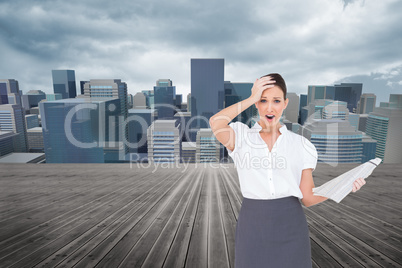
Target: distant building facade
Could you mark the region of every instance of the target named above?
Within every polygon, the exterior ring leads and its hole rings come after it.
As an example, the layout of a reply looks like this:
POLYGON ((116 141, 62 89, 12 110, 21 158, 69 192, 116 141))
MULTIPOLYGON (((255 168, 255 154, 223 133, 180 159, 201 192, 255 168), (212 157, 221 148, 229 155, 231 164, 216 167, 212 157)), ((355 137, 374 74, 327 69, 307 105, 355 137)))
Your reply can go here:
POLYGON ((181 152, 180 129, 180 124, 178 120, 155 120, 147 130, 148 150, 148 162, 159 162, 176 163, 180 163, 181 152))
POLYGON ((382 159, 384 163, 402 163, 402 141, 401 137, 402 129, 402 102, 399 102, 401 94, 390 94, 390 101, 387 107, 377 107, 368 116, 366 128, 366 133, 372 138, 377 141, 376 156, 382 159))
POLYGON ((76 88, 75 71, 73 70, 52 70, 53 87, 55 95, 56 94, 61 94, 63 99, 71 98, 75 98, 77 95, 76 88))
POLYGON ((27 137, 25 119, 25 113, 21 105, 13 104, 4 104, 0 106, 0 131, 10 131, 19 135, 15 139, 15 152, 27 152, 28 147, 27 144, 27 137))
POLYGON ((198 129, 201 128, 208 128, 209 126, 208 122, 210 117, 223 108, 224 100, 224 59, 191 59, 191 111, 192 117, 197 117, 194 127, 198 129))
POLYGON ((44 147, 47 163, 96 163, 115 162, 119 160, 123 149, 122 142, 118 139, 119 133, 118 125, 115 119, 121 115, 120 104, 120 100, 111 98, 98 100, 91 98, 75 98, 73 99, 65 99, 49 102, 40 102, 40 108, 42 120, 44 147))
POLYGON ((198 163, 215 162, 219 162, 220 160, 220 143, 213 134, 212 129, 208 128, 209 129, 200 129, 197 134, 196 153, 196 162, 198 163))
POLYGON ((299 133, 311 141, 315 146, 317 150, 319 162, 332 163, 361 163, 363 150, 362 141, 363 134, 350 125, 349 121, 336 119, 325 119, 321 120, 311 120, 299 129, 299 133))
POLYGON ((357 106, 357 113, 360 114, 368 114, 371 112, 373 112, 376 104, 376 95, 374 94, 368 94, 366 93, 361 95, 359 102, 357 106))

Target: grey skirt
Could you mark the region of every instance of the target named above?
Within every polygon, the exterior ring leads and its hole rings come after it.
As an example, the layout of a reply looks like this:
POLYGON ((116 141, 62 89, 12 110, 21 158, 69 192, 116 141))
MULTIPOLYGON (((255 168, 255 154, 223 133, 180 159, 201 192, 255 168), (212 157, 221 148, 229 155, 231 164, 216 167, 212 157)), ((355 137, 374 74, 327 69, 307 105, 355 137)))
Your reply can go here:
POLYGON ((299 199, 293 196, 270 200, 261 200, 244 198, 239 215, 236 229, 235 250, 235 268, 258 268, 262 267, 285 268, 312 268, 311 255, 311 250, 308 227, 305 215, 299 199))

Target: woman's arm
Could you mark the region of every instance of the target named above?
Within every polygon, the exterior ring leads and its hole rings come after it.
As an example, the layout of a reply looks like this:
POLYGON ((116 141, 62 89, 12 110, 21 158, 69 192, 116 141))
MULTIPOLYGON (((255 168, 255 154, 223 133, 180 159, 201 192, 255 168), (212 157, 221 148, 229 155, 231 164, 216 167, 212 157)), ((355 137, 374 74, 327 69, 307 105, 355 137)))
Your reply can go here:
POLYGON ((212 130, 216 138, 227 148, 233 152, 235 145, 235 139, 234 130, 230 127, 228 125, 234 118, 249 107, 255 103, 260 100, 263 91, 274 86, 273 83, 276 83, 269 77, 264 77, 260 79, 257 79, 253 86, 252 91, 250 97, 242 101, 232 105, 222 110, 214 115, 209 119, 209 123, 212 130))
MULTIPOLYGON (((303 197, 301 200, 304 206, 309 207, 315 205, 328 199, 327 197, 317 196, 313 195, 313 188, 315 187, 314 184, 312 173, 312 169, 304 169, 302 172, 302 176, 300 184, 300 189, 303 195, 303 197)), ((363 178, 359 178, 354 182, 352 191, 355 192, 359 190, 366 182, 363 178)))

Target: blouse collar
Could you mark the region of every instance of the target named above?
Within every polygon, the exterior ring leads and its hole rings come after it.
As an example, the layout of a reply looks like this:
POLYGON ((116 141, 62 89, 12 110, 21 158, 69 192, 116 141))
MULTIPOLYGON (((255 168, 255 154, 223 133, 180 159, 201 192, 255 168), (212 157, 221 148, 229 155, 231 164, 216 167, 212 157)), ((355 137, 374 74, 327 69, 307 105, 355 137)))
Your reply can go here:
MULTIPOLYGON (((258 121, 253 125, 252 129, 257 129, 259 132, 262 128, 258 121)), ((284 134, 287 130, 287 129, 286 125, 282 125, 279 130, 281 134, 284 134)))

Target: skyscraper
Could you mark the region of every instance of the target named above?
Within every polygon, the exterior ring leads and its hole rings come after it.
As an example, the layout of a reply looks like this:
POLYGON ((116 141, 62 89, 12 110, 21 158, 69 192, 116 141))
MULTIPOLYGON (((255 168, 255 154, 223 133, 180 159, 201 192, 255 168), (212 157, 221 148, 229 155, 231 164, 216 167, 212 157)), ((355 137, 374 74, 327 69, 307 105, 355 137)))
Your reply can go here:
POLYGON ((13 104, 22 105, 21 93, 19 89, 19 85, 17 80, 11 79, 0 79, 0 105, 3 104, 13 104))
POLYGON ((362 132, 356 130, 347 120, 331 119, 316 119, 311 120, 299 129, 299 133, 311 141, 315 146, 317 150, 319 162, 332 163, 360 163, 362 159, 363 148, 362 141, 362 132))
POLYGON ((64 99, 69 98, 74 98, 77 96, 76 91, 75 71, 73 70, 52 70, 53 87, 55 95, 57 93, 58 93, 62 94, 62 98, 64 99))
POLYGON ((366 133, 375 140, 377 141, 376 156, 382 159, 384 163, 402 163, 402 141, 401 137, 402 129, 402 100, 402 94, 391 94, 390 97, 389 107, 376 107, 373 112, 370 113, 367 120, 366 129, 366 133))
POLYGON ((219 162, 220 160, 220 144, 214 135, 211 129, 209 128, 207 129, 200 129, 197 134, 196 151, 196 162, 198 163, 215 162, 219 162))
MULTIPOLYGON (((228 107, 240 101, 247 99, 251 94, 251 89, 254 83, 244 83, 225 81, 224 84, 225 97, 224 108, 228 107)), ((250 127, 252 126, 251 122, 251 118, 252 118, 254 114, 258 114, 256 107, 252 105, 237 116, 233 120, 234 122, 239 121, 246 124, 250 127)))
POLYGON ((16 142, 15 147, 15 152, 27 152, 27 137, 25 121, 25 113, 23 110, 22 106, 14 104, 4 104, 0 106, 0 131, 11 131, 19 135, 15 139, 16 142))
POLYGON ((191 109, 192 117, 198 117, 195 121, 195 128, 209 128, 209 118, 223 108, 224 100, 224 59, 191 59, 191 109))
POLYGON ((289 101, 287 108, 284 110, 284 114, 286 118, 286 119, 293 123, 297 123, 298 122, 299 112, 299 97, 296 93, 292 93, 290 92, 286 94, 289 101))
MULTIPOLYGON (((127 88, 127 84, 119 79, 91 79, 90 82, 84 83, 84 97, 96 98, 100 100, 114 98, 119 99, 120 103, 119 107, 121 115, 123 116, 122 121, 127 119, 128 113, 127 88)), ((119 138, 120 142, 128 139, 128 129, 127 125, 119 123, 119 138)), ((121 156, 121 161, 125 159, 128 152, 128 146, 124 145, 124 149, 121 156)))
POLYGON ((172 81, 169 79, 159 79, 156 84, 154 88, 154 101, 155 107, 158 111, 158 119, 172 119, 175 112, 175 106, 176 88, 172 85, 172 81))
POLYGON ((180 124, 179 120, 155 120, 147 130, 148 150, 148 162, 161 162, 180 163, 181 144, 180 137, 180 124))
POLYGON ((376 103, 376 95, 374 94, 368 94, 366 93, 361 95, 360 100, 357 106, 357 113, 360 114, 368 114, 374 110, 376 103))
POLYGON ((333 86, 328 86, 308 85, 308 91, 307 104, 309 104, 315 100, 322 99, 332 100, 343 101, 347 103, 347 107, 350 112, 354 112, 357 107, 357 102, 359 101, 362 90, 362 83, 343 83, 333 86))
POLYGON ((20 135, 18 134, 17 134, 12 131, 2 131, 0 128, 0 157, 11 153, 14 152, 15 148, 14 147, 14 139, 20 135))
POLYGON ((25 106, 29 107, 28 109, 35 107, 38 107, 38 104, 41 100, 46 99, 46 93, 40 90, 30 90, 24 95, 23 96, 26 101, 28 101, 27 105, 25 106))
POLYGON ((73 99, 65 99, 48 102, 41 102, 39 105, 41 113, 45 154, 47 163, 94 163, 115 162, 121 149, 121 143, 116 137, 118 131, 116 121, 116 117, 120 116, 120 100, 111 98, 99 100, 92 98, 75 98, 73 99))
POLYGON ((348 108, 350 112, 355 112, 356 108, 357 110, 357 105, 361 97, 363 84, 361 83, 342 83, 338 85, 335 85, 335 88, 344 87, 345 88, 350 88, 350 92, 348 89, 345 91, 349 92, 343 97, 339 96, 336 95, 338 94, 336 89, 335 89, 336 91, 335 100, 344 101, 348 103, 348 108))

